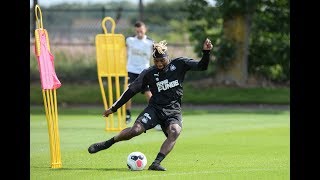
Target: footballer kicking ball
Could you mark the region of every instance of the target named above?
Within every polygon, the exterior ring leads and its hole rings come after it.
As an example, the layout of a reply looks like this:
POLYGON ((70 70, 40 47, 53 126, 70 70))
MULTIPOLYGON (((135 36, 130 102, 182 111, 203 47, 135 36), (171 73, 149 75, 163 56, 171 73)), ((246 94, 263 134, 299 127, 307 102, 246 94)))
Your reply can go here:
POLYGON ((143 170, 147 164, 147 160, 146 156, 143 153, 139 152, 133 152, 129 154, 127 158, 127 165, 129 169, 129 170, 136 171, 143 170))

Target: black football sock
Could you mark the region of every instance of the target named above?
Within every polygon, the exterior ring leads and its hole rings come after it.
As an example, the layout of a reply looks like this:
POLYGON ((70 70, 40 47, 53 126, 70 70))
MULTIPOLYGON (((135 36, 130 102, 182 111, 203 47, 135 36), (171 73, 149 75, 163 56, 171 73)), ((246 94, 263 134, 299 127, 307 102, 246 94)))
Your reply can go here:
POLYGON ((161 162, 165 157, 165 155, 163 153, 159 152, 155 160, 154 159, 154 163, 160 164, 161 162))
POLYGON ((110 138, 109 140, 105 141, 105 147, 108 148, 114 144, 115 143, 114 138, 115 137, 110 138))
POLYGON ((126 114, 130 116, 131 116, 131 110, 127 109, 126 110, 126 114))

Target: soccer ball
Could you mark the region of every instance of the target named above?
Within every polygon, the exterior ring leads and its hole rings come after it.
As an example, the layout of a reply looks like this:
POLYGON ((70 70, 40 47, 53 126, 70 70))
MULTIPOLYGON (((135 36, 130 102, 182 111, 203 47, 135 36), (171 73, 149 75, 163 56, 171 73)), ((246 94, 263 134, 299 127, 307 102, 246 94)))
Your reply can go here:
POLYGON ((143 170, 147 164, 147 159, 145 155, 143 153, 139 152, 133 152, 129 154, 127 158, 127 165, 130 170, 135 171, 143 170))

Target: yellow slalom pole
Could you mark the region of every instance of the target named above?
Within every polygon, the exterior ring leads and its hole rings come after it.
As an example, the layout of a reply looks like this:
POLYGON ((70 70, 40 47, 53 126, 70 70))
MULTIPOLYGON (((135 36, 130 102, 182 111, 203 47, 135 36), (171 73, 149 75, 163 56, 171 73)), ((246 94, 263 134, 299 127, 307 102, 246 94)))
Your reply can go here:
POLYGON ((51 89, 49 90, 50 94, 50 98, 51 102, 50 104, 52 111, 52 122, 53 126, 52 128, 54 137, 53 140, 54 148, 53 152, 54 156, 54 159, 52 163, 52 167, 54 168, 61 167, 60 154, 60 141, 58 127, 57 109, 56 107, 57 102, 56 101, 56 91, 55 89, 51 89))
MULTIPOLYGON (((119 79, 119 75, 115 75, 115 79, 116 93, 116 98, 119 99, 120 95, 120 86, 119 79)), ((121 127, 122 113, 122 111, 120 110, 117 111, 118 118, 117 123, 117 127, 121 127)))
POLYGON ((55 137, 57 137, 56 143, 57 149, 57 157, 56 162, 58 162, 58 164, 55 164, 61 167, 61 160, 60 145, 60 137, 58 127, 59 127, 58 122, 59 122, 58 119, 58 113, 57 102, 57 98, 56 89, 53 90, 54 94, 54 101, 55 117, 55 122, 56 128, 55 126, 56 132, 55 130, 56 134, 55 137))
POLYGON ((48 89, 50 90, 42 90, 46 115, 47 122, 49 135, 50 146, 51 168, 60 168, 62 165, 61 161, 60 146, 60 141, 58 127, 58 118, 57 113, 58 115, 57 108, 56 96, 56 92, 55 88, 54 90, 48 89), (52 90, 54 94, 52 96, 52 90))
MULTIPOLYGON (((109 104, 113 104, 113 92, 112 77, 110 76, 107 77, 108 83, 108 94, 109 104)), ((110 126, 111 130, 113 130, 114 124, 114 117, 112 113, 109 117, 110 126)))
POLYGON ((46 115, 47 124, 49 136, 50 152, 51 152, 50 154, 51 164, 54 160, 54 154, 52 153, 53 151, 53 143, 50 142, 54 141, 51 139, 53 139, 52 134, 53 134, 51 128, 52 130, 52 123, 51 123, 52 121, 51 116, 49 110, 50 112, 50 107, 48 106, 49 102, 47 100, 49 95, 48 94, 48 90, 44 90, 44 88, 42 91, 44 103, 46 115))
MULTIPOLYGON (((109 104, 112 105, 113 103, 113 99, 114 95, 113 94, 113 83, 112 74, 113 70, 111 65, 114 64, 109 59, 107 68, 108 70, 108 74, 107 78, 108 84, 108 94, 109 104)), ((111 130, 111 131, 115 130, 114 121, 114 115, 112 114, 108 117, 107 121, 109 121, 109 127, 107 127, 107 130, 111 130)), ((112 27, 111 32, 114 33, 115 25, 114 27, 115 23, 112 18, 104 18, 102 22, 104 25, 107 20, 111 21, 112 25, 112 27)), ((107 28, 104 26, 102 26, 105 33, 107 33, 107 28)), ((113 52, 109 51, 111 52, 109 53, 115 53, 113 52)), ((107 41, 106 37, 105 40, 107 41)))
MULTIPOLYGON (((49 84, 50 88, 42 88, 42 92, 46 118, 47 122, 49 138, 50 150, 51 168, 61 168, 62 166, 61 160, 60 145, 60 140, 58 126, 58 118, 57 101, 56 88, 60 87, 60 82, 53 83, 55 84, 49 84)), ((50 52, 50 48, 49 39, 47 31, 44 28, 43 30, 41 9, 40 9, 39 5, 35 5, 36 16, 36 20, 38 28, 35 31, 35 52, 37 56, 38 60, 39 68, 41 67, 45 68, 46 70, 50 69, 55 75, 54 67, 49 66, 42 61, 48 61, 48 59, 41 57, 41 53, 46 53, 50 52), (40 37, 44 34, 46 38, 46 43, 44 44, 40 37), (38 15, 38 11, 40 15, 40 21, 38 15), (45 46, 47 48, 41 48, 45 46), (42 67, 41 64, 44 63, 42 67)), ((44 72, 40 70, 41 80, 47 82, 51 82, 46 80, 53 77, 49 77, 41 72, 44 72)), ((45 85, 48 86, 48 84, 45 85)))
MULTIPOLYGON (((119 60, 116 57, 116 49, 115 45, 116 46, 115 38, 116 37, 112 36, 112 44, 114 52, 112 54, 113 60, 115 63, 114 62, 115 75, 114 73, 115 81, 116 98, 117 99, 119 99, 120 95, 120 91, 119 74, 119 63, 115 61, 119 60)), ((117 123, 117 127, 120 128, 121 126, 121 122, 122 118, 121 115, 122 111, 120 110, 118 110, 117 113, 117 118, 118 116, 117 123)), ((112 33, 114 34, 115 23, 113 23, 112 29, 113 29, 112 33)))
POLYGON ((104 85, 103 87, 102 77, 100 76, 98 77, 100 88, 100 90, 102 94, 104 107, 106 109, 108 109, 108 104, 106 100, 106 96, 104 92, 105 92, 104 85))
POLYGON ((52 107, 52 92, 49 88, 49 90, 47 90, 48 98, 49 99, 48 103, 50 118, 50 133, 52 134, 51 137, 52 137, 51 139, 51 143, 53 148, 52 151, 53 159, 51 163, 51 167, 53 167, 56 162, 55 163, 56 159, 56 146, 55 141, 56 143, 55 130, 54 118, 53 114, 54 114, 52 107))

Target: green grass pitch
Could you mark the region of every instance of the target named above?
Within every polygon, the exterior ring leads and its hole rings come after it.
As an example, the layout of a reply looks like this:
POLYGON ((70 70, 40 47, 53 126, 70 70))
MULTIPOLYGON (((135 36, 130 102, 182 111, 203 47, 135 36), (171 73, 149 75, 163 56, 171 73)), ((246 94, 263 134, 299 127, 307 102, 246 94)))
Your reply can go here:
MULTIPOLYGON (((62 168, 56 169, 51 168, 48 128, 44 113, 31 113, 30 118, 30 179, 52 180, 73 179, 79 180, 124 179, 181 179, 185 180, 190 179, 246 180, 250 179, 257 180, 290 180, 290 115, 289 110, 235 110, 217 110, 209 112, 183 111, 183 130, 174 148, 161 164, 168 169, 164 172, 150 171, 146 170, 156 156, 165 137, 163 133, 154 129, 148 131, 133 139, 115 144, 109 149, 93 154, 88 153, 87 148, 93 143, 108 139, 118 133, 105 131, 105 121, 99 109, 96 113, 81 114, 73 113, 58 113, 62 168), (126 165, 127 154, 134 151, 141 151, 146 155, 148 163, 144 171, 129 171, 126 165)), ((134 112, 133 119, 138 115, 134 112)))

